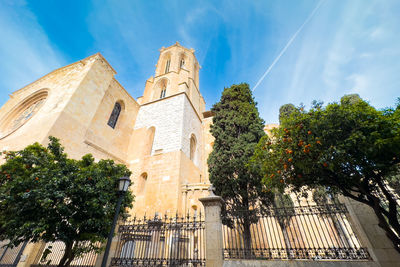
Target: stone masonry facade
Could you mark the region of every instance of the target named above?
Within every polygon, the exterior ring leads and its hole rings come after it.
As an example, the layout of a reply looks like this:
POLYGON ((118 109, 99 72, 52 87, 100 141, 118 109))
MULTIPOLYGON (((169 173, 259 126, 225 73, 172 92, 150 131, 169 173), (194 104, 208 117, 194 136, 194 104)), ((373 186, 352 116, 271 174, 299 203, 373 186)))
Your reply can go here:
MULTIPOLYGON (((132 216, 158 213, 159 215, 203 211, 205 210, 199 199, 207 197, 210 184, 207 166, 207 158, 212 149, 214 140, 210 132, 212 121, 212 113, 205 110, 205 103, 199 88, 199 64, 192 49, 188 49, 177 43, 169 47, 161 49, 154 76, 146 81, 143 95, 135 100, 114 77, 116 72, 101 54, 97 54, 51 72, 28 85, 12 93, 9 100, 0 108, 0 150, 19 150, 36 141, 46 146, 49 135, 59 138, 69 156, 73 158, 79 158, 90 152, 96 160, 109 159, 126 165, 132 172, 131 179, 133 183, 131 189, 136 196, 134 206, 129 212, 132 216), (109 124, 111 115, 117 110, 118 115, 113 126, 109 124)), ((400 266, 400 257, 377 224, 371 209, 361 204, 350 201, 344 201, 349 209, 361 240, 367 246, 376 265, 369 266, 400 266)), ((21 267, 32 261, 37 248, 35 244, 29 244, 25 250, 24 255, 28 255, 25 264, 21 262, 21 267)), ((237 262, 224 264, 224 266, 249 266, 255 263, 237 262)), ((277 125, 265 126, 266 132, 277 125)))

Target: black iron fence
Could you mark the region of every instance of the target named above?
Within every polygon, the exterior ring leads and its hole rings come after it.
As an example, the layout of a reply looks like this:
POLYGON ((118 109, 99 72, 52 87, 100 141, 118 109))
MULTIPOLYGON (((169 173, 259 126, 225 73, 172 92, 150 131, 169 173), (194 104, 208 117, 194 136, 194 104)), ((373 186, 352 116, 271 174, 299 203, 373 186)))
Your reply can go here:
POLYGON ((13 267, 17 266, 17 265, 26 246, 27 242, 23 243, 22 243, 16 247, 11 248, 6 246, 9 242, 7 241, 0 241, 0 267, 13 267))
MULTIPOLYGON (((65 248, 65 244, 60 241, 55 241, 57 242, 43 243, 40 247, 37 253, 34 261, 31 267, 39 267, 48 266, 53 267, 57 266, 60 262, 64 254, 65 248)), ((72 267, 88 267, 95 266, 98 254, 94 252, 88 252, 90 253, 85 253, 78 257, 73 260, 70 265, 72 267)), ((101 246, 101 243, 97 243, 96 246, 101 246)))
POLYGON ((204 221, 201 216, 188 216, 183 217, 177 216, 171 217, 165 216, 160 218, 156 216, 153 218, 145 218, 139 219, 135 218, 131 221, 119 226, 118 232, 119 238, 117 248, 114 256, 111 260, 111 266, 205 266, 204 221))
POLYGON ((359 240, 354 232, 348 219, 348 212, 346 208, 343 204, 332 204, 328 205, 323 205, 305 206, 282 208, 271 208, 264 215, 257 216, 256 222, 250 225, 250 231, 244 234, 244 228, 240 218, 233 219, 233 228, 223 225, 224 259, 310 259, 317 260, 321 259, 364 260, 369 260, 370 258, 366 248, 363 248, 359 240))
MULTIPOLYGON (((400 198, 396 191, 387 184, 385 184, 385 188, 387 191, 396 202, 397 215, 400 220, 400 198)), ((377 188, 376 189, 373 194, 381 200, 381 205, 382 205, 384 209, 389 210, 389 205, 386 197, 382 190, 383 189, 377 188)))

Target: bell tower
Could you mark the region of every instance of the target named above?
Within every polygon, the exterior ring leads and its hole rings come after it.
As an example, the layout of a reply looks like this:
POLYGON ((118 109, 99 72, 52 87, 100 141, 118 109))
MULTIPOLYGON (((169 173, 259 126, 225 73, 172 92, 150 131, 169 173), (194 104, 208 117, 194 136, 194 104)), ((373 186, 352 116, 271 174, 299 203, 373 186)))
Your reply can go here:
POLYGON ((132 151, 129 156, 130 169, 133 170, 134 192, 136 196, 133 212, 137 214, 175 212, 183 214, 189 210, 197 208, 197 196, 192 199, 188 198, 186 189, 195 184, 204 184, 196 193, 206 192, 209 183, 205 179, 205 161, 203 135, 203 113, 205 109, 205 102, 199 90, 199 71, 200 67, 193 50, 181 46, 178 42, 169 47, 160 49, 160 53, 156 68, 154 77, 149 78, 146 82, 143 96, 137 99, 140 107, 136 120, 129 150, 132 151))
POLYGON ((167 48, 161 48, 159 58, 156 65, 155 76, 150 78, 146 82, 144 93, 142 97, 138 98, 138 103, 143 104, 148 103, 163 98, 183 92, 187 95, 195 108, 197 113, 201 114, 204 110, 204 100, 199 91, 199 72, 200 66, 194 54, 195 50, 193 48, 187 49, 176 42, 175 44, 167 48))

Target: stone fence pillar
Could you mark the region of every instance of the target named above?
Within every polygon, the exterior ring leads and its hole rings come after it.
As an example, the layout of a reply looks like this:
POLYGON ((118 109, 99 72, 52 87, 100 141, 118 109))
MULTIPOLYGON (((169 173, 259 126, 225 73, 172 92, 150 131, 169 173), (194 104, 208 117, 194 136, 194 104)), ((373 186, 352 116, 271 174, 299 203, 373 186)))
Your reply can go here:
POLYGON ((221 213, 221 209, 223 202, 222 198, 218 196, 212 195, 207 197, 201 198, 198 200, 203 204, 205 211, 205 224, 206 258, 206 267, 221 267, 223 264, 223 243, 222 228, 221 213))
POLYGON ((385 231, 379 226, 379 221, 372 208, 364 204, 348 198, 343 197, 340 199, 346 206, 350 215, 350 221, 357 235, 360 239, 363 246, 366 246, 373 260, 374 261, 378 262, 381 267, 400 267, 400 253, 396 251, 392 242, 386 235, 385 231))

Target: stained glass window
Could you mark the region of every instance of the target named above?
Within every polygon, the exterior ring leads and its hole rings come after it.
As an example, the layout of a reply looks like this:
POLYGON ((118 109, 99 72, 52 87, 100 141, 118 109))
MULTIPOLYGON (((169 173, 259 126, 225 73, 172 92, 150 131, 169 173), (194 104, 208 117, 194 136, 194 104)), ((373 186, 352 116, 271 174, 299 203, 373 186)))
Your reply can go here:
POLYGON ((121 110, 121 105, 119 103, 115 103, 113 110, 108 121, 108 125, 114 129, 118 120, 121 110))
POLYGON ((10 131, 16 130, 18 128, 31 118, 39 109, 43 103, 44 103, 45 99, 42 99, 31 105, 18 115, 18 117, 13 120, 10 129, 9 127, 10 131))

